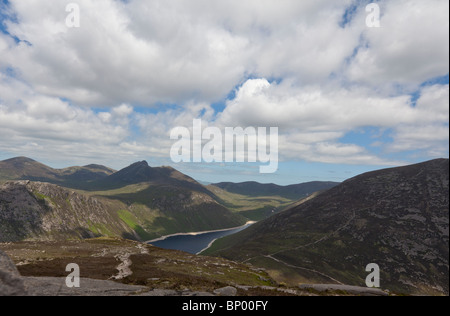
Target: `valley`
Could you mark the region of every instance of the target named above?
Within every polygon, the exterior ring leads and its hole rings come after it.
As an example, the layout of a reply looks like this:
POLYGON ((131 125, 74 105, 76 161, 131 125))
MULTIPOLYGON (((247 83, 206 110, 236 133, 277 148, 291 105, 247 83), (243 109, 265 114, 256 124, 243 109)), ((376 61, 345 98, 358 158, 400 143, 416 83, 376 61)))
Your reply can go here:
MULTIPOLYGON (((0 204, 2 215, 0 223, 0 242, 17 241, 29 239, 57 240, 66 238, 119 237, 142 241, 150 240, 173 234, 225 229, 241 226, 250 220, 260 220, 265 218, 295 202, 295 195, 290 198, 278 196, 249 196, 230 193, 213 185, 204 186, 193 179, 169 167, 152 168, 144 161, 138 162, 118 171, 102 166, 94 165, 56 170, 28 158, 20 157, 0 162, 0 172, 2 182, 0 204), (74 178, 75 172, 78 176, 76 182, 74 178)), ((302 192, 297 196, 300 198, 306 193, 302 192)))
MULTIPOLYGON (((448 295, 448 210, 449 200, 448 159, 435 160, 415 165, 377 171, 361 175, 341 183, 327 182, 313 182, 283 187, 272 184, 247 183, 221 183, 204 185, 170 167, 151 167, 143 160, 118 171, 99 165, 53 169, 28 158, 21 157, 0 162, 0 247, 14 262, 24 278, 60 278, 66 275, 63 266, 71 261, 79 262, 85 278, 105 281, 120 274, 123 267, 131 269, 116 281, 129 286, 141 286, 135 293, 182 295, 193 293, 214 294, 218 288, 232 286, 241 295, 355 295, 330 285, 347 287, 354 293, 365 295, 366 264, 375 263, 381 267, 382 289, 388 289, 390 294, 448 295), (242 226, 250 221, 257 222, 246 229, 215 241, 189 253, 175 250, 162 249, 144 243, 164 236, 213 231, 221 231, 242 226), (222 265, 230 267, 226 272, 216 268, 222 265)), ((51 284, 59 279, 48 279, 51 284)))

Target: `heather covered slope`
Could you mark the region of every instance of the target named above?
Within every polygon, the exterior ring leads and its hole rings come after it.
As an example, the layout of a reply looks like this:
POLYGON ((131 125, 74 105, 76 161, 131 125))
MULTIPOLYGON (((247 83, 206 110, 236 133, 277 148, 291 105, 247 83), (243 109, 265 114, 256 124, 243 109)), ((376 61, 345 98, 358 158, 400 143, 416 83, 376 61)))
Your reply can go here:
POLYGON ((238 234, 220 240, 206 253, 222 256, 230 259, 248 262, 267 268, 277 279, 294 283, 342 283, 363 286, 367 275, 365 268, 368 263, 377 263, 381 270, 382 287, 399 292, 426 294, 449 294, 449 159, 439 159, 415 165, 372 172, 353 178, 313 199, 261 222, 238 234))
MULTIPOLYGON (((0 244, 0 295, 75 296, 190 296, 221 295, 221 289, 232 286, 235 294, 247 296, 256 295, 286 295, 287 289, 278 287, 263 271, 241 264, 217 258, 206 258, 181 252, 161 249, 152 246, 118 238, 97 238, 79 241, 24 242, 0 244), (75 263, 79 266, 81 274, 80 288, 69 288, 64 284, 67 276, 66 266, 71 263, 75 263)), ((296 289, 297 295, 307 295, 307 292, 296 289)))

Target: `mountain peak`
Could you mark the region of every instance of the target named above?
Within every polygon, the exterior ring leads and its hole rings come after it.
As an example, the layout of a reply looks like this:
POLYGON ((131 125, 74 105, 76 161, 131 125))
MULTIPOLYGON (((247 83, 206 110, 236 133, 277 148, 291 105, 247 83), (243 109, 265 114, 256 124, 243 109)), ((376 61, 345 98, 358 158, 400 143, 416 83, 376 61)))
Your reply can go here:
POLYGON ((83 167, 83 168, 88 169, 99 170, 107 172, 112 174, 112 173, 116 172, 116 171, 108 167, 102 165, 96 164, 91 164, 83 167))
POLYGON ((9 159, 5 160, 2 162, 9 163, 15 163, 13 164, 22 163, 36 163, 36 161, 27 157, 21 156, 17 157, 16 157, 9 159))
POLYGON ((125 185, 151 181, 160 178, 161 176, 159 173, 157 168, 150 167, 147 161, 141 161, 132 164, 129 166, 109 176, 108 178, 104 179, 106 183, 117 185, 125 185))
POLYGON ((121 170, 125 170, 131 168, 151 168, 148 163, 147 161, 143 160, 144 161, 140 161, 133 163, 127 167, 126 167, 121 170))
POLYGON ((21 180, 28 179, 26 180, 37 179, 50 178, 55 179, 55 175, 53 169, 38 162, 32 159, 25 157, 22 156, 0 161, 0 168, 3 178, 9 180, 21 180))
POLYGON ((144 160, 136 163, 134 164, 139 165, 146 167, 150 167, 147 161, 144 160))

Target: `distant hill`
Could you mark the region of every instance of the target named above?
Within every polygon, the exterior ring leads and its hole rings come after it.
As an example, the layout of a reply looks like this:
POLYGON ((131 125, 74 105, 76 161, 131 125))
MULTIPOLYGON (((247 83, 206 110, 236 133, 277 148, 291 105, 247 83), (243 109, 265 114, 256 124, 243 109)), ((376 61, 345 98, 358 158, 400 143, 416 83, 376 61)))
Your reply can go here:
POLYGON ((138 162, 131 165, 114 173, 103 179, 100 179, 93 184, 97 186, 116 187, 122 187, 127 185, 160 180, 164 179, 167 175, 161 172, 160 168, 154 168, 150 167, 146 161, 141 161, 143 162, 138 162))
POLYGON ((233 183, 227 182, 213 184, 213 186, 218 187, 229 192, 244 195, 255 197, 268 196, 278 196, 293 200, 298 200, 319 191, 327 190, 340 184, 336 182, 311 182, 293 185, 283 186, 272 184, 263 184, 256 182, 233 183))
POLYGON ((23 180, 40 181, 72 187, 76 187, 88 182, 101 179, 114 173, 115 170, 99 165, 90 165, 82 167, 72 167, 61 169, 54 169, 36 161, 26 157, 18 157, 7 160, 0 161, 0 181, 17 180, 23 180))
POLYGON ((439 159, 415 165, 377 171, 360 175, 333 188, 302 204, 257 223, 245 231, 217 241, 206 253, 244 262, 268 269, 272 275, 280 281, 292 284, 307 283, 341 283, 365 287, 366 267, 369 263, 379 264, 381 271, 381 286, 400 293, 417 294, 449 294, 449 159, 439 159))
POLYGON ((178 186, 210 195, 214 195, 202 185, 192 178, 182 173, 171 167, 150 167, 146 161, 142 161, 133 164, 110 175, 88 183, 87 182, 84 189, 92 189, 96 190, 105 189, 115 189, 134 184, 145 183, 151 183, 161 185, 167 185, 178 186))

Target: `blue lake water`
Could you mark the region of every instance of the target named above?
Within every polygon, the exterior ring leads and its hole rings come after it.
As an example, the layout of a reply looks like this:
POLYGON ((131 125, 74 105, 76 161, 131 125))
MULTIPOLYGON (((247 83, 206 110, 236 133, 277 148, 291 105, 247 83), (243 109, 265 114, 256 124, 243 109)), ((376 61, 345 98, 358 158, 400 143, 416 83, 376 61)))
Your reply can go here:
POLYGON ((189 234, 172 236, 160 241, 152 242, 148 243, 157 247, 166 249, 179 250, 193 254, 196 254, 206 249, 210 244, 210 243, 216 239, 231 235, 241 231, 249 227, 252 224, 247 224, 247 225, 237 228, 229 230, 213 232, 201 233, 196 234, 198 235, 191 235, 189 234))

